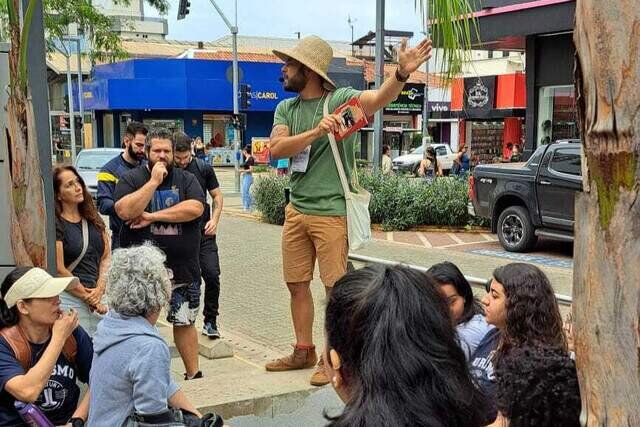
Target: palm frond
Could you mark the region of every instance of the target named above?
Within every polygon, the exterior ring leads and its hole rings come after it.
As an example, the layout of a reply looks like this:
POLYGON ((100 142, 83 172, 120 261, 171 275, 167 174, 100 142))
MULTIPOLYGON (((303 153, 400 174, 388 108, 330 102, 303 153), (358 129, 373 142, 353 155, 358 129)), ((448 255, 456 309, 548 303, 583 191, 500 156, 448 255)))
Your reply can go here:
POLYGON ((415 5, 426 28, 432 25, 431 35, 434 47, 439 49, 441 70, 439 70, 445 80, 450 80, 462 72, 462 64, 469 59, 469 53, 472 48, 472 33, 478 42, 480 41, 478 25, 472 14, 480 0, 415 0, 415 5))

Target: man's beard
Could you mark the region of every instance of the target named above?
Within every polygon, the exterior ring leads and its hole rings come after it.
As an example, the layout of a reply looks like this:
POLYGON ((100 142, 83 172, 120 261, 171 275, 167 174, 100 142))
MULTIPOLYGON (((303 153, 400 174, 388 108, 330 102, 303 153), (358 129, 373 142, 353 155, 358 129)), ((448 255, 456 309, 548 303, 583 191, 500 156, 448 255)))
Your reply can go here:
POLYGON ((136 160, 139 161, 144 160, 145 156, 144 152, 138 153, 137 153, 133 150, 133 146, 130 144, 127 149, 128 153, 131 158, 136 160))
MULTIPOLYGON (((165 161, 161 161, 159 162, 164 163, 167 171, 167 175, 171 173, 173 166, 173 162, 169 163, 165 161)), ((148 163, 148 168, 150 172, 154 170, 153 169, 156 163, 158 163, 158 161, 151 161, 149 158, 148 163)))
POLYGON ((291 92, 298 93, 304 89, 308 83, 308 79, 302 71, 298 71, 295 75, 291 76, 285 81, 284 86, 284 90, 291 92))

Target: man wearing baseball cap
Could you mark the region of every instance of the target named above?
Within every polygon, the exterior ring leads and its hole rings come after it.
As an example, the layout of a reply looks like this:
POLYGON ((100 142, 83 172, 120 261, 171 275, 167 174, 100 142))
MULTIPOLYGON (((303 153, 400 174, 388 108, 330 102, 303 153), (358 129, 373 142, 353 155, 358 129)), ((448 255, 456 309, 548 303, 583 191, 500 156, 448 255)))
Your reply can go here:
MULTIPOLYGON (((270 141, 272 158, 290 158, 291 181, 290 202, 287 206, 282 242, 283 267, 284 277, 291 295, 291 309, 296 339, 293 353, 266 365, 268 372, 312 368, 318 360, 312 336, 314 306, 310 286, 317 258, 321 277, 327 295, 336 281, 346 273, 348 245, 345 198, 327 134, 340 130, 341 120, 335 115, 322 116, 324 103, 329 98, 328 111, 333 111, 339 106, 353 98, 358 98, 368 117, 397 98, 409 76, 431 57, 431 41, 425 39, 413 48, 408 48, 405 39, 398 50, 398 66, 394 74, 377 90, 358 91, 352 88, 337 88, 327 74, 334 53, 329 44, 317 36, 309 36, 301 40, 293 49, 272 51, 285 62, 282 71, 284 89, 297 93, 297 97, 284 100, 277 105, 270 141)), ((338 143, 338 149, 347 177, 351 176, 355 164, 354 145, 359 133, 354 133, 338 143)), ((320 386, 329 383, 321 356, 316 370, 311 379, 311 384, 320 386)))

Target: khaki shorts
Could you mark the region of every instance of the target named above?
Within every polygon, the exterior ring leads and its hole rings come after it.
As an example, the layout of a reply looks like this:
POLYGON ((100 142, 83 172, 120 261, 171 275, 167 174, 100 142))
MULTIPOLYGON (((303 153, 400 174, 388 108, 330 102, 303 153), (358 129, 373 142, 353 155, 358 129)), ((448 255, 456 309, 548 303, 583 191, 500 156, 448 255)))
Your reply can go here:
POLYGON ((312 280, 316 258, 318 259, 321 279, 325 287, 331 287, 347 272, 348 244, 346 216, 319 216, 303 214, 295 209, 292 205, 288 204, 285 209, 286 217, 282 237, 283 272, 285 282, 290 283, 308 282, 312 280))

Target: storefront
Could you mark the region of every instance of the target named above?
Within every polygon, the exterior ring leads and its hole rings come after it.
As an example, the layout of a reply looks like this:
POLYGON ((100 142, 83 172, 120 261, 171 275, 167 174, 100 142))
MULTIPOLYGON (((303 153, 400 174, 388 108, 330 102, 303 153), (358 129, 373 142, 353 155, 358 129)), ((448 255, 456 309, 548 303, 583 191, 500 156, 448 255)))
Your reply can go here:
POLYGON ((506 75, 474 77, 453 80, 452 89, 452 114, 460 119, 459 126, 460 132, 458 145, 469 145, 472 165, 492 163, 505 161, 510 158, 513 147, 517 145, 522 148, 525 142, 525 114, 526 98, 525 75, 520 73, 506 75))
MULTIPOLYGON (((120 146, 128 122, 134 120, 142 122, 151 127, 163 127, 171 131, 183 130, 192 137, 201 137, 210 148, 210 157, 216 165, 234 165, 236 153, 233 149, 233 108, 231 70, 231 62, 193 59, 155 59, 151 60, 134 60, 95 67, 93 81, 85 85, 84 95, 86 109, 94 112, 97 129, 97 146, 103 147, 120 146)), ((294 94, 284 92, 279 80, 281 63, 240 62, 240 82, 251 85, 249 110, 245 111, 247 127, 241 136, 243 145, 251 142, 252 138, 269 136, 276 106, 282 100, 294 94)))
POLYGON ((526 119, 525 156, 530 154, 540 145, 563 139, 579 138, 576 116, 573 70, 574 66, 575 50, 573 42, 573 31, 576 0, 484 0, 480 10, 474 14, 479 24, 479 34, 483 49, 504 50, 516 50, 526 52, 526 119))

